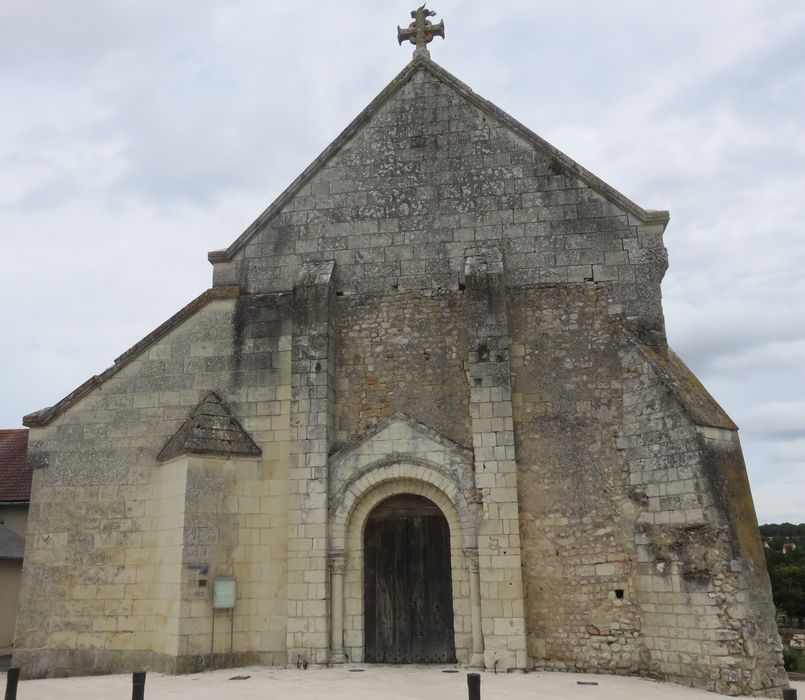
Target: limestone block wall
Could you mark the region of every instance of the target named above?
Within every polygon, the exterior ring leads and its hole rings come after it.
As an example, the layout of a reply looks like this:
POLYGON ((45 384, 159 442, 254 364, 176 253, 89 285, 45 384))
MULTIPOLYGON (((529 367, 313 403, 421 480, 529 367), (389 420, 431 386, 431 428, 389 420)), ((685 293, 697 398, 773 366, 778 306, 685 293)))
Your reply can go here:
POLYGON ((781 647, 773 619, 773 605, 746 474, 735 429, 702 424, 731 425, 724 414, 695 402, 699 384, 673 354, 669 360, 630 343, 624 347, 624 427, 621 445, 628 460, 631 495, 640 506, 635 525, 637 568, 634 580, 642 618, 641 636, 647 651, 649 671, 663 678, 728 694, 776 694, 786 682, 781 666, 781 647))
POLYGON ((327 505, 329 475, 327 460, 333 440, 333 425, 335 336, 333 262, 303 267, 294 289, 292 356, 292 400, 290 405, 291 441, 289 456, 287 630, 287 649, 290 663, 327 664, 329 645, 328 514, 327 505))
POLYGON ((319 160, 301 183, 294 183, 268 217, 263 216, 248 230, 255 235, 232 255, 213 253, 215 285, 238 284, 249 292, 290 291, 303 263, 336 260, 339 292, 350 293, 460 288, 463 283, 465 249, 496 244, 504 248, 508 285, 573 283, 585 280, 617 282, 609 313, 628 320, 658 343, 664 335, 659 285, 667 264, 661 224, 648 224, 590 187, 569 169, 566 157, 534 144, 544 143, 430 61, 419 61, 411 65, 357 121, 358 125, 319 160))
POLYGON ((29 676, 148 668, 169 671, 194 666, 206 631, 202 622, 182 622, 186 618, 201 617, 200 607, 209 606, 209 597, 195 607, 184 603, 177 593, 197 573, 187 565, 216 563, 195 560, 192 547, 207 545, 203 510, 186 498, 194 483, 179 467, 158 464, 155 457, 208 390, 217 391, 264 451, 258 470, 233 488, 228 505, 238 516, 229 522, 237 532, 219 526, 215 535, 228 552, 227 564, 242 575, 244 607, 236 637, 239 649, 284 661, 284 614, 268 597, 258 610, 251 601, 267 592, 284 596, 286 529, 278 536, 273 529, 286 527, 285 505, 289 430, 291 321, 287 299, 282 295, 244 297, 218 292, 184 316, 180 315, 126 354, 102 378, 81 388, 71 406, 51 420, 30 429, 29 452, 35 471, 15 658, 29 676), (183 514, 200 518, 186 533, 201 542, 177 540, 184 528, 183 514))
POLYGON ((539 668, 635 672, 642 670, 641 618, 634 578, 635 547, 632 534, 636 509, 628 494, 628 467, 616 444, 622 415, 621 372, 615 336, 607 312, 609 290, 587 284, 508 289, 512 335, 511 362, 513 383, 512 396, 517 454, 528 651, 531 662, 539 668))
POLYGON ((703 455, 703 466, 721 521, 728 523, 731 548, 730 575, 720 587, 727 603, 725 620, 730 631, 720 636, 726 637, 729 655, 740 658, 723 677, 735 687, 764 689, 769 695, 776 695, 776 689, 785 684, 787 677, 780 669, 782 647, 774 615, 775 611, 751 493, 737 431, 697 426, 703 455))
MULTIPOLYGON (((180 475, 156 472, 138 482, 128 480, 128 470, 121 469, 112 475, 99 468, 94 479, 86 469, 86 479, 69 480, 79 470, 63 464, 35 470, 26 565, 24 572, 14 661, 30 676, 61 675, 74 671, 95 672, 144 664, 166 671, 172 667, 170 656, 175 653, 178 606, 174 590, 177 577, 171 568, 178 567, 179 519, 181 497, 176 496, 174 484, 182 479, 180 475)), ((32 430, 33 446, 44 431, 32 430)))
MULTIPOLYGON (((145 501, 145 516, 150 519, 150 529, 143 532, 143 543, 150 545, 128 558, 132 565, 136 562, 135 587, 124 589, 120 604, 126 606, 131 605, 131 627, 138 628, 132 640, 132 649, 163 654, 169 657, 178 655, 180 644, 182 565, 186 503, 187 462, 175 462, 161 467, 150 490, 152 496, 145 501), (162 614, 154 615, 159 610, 162 614)), ((98 638, 99 647, 105 641, 98 638)))
POLYGON ((470 384, 470 412, 472 423, 476 486, 483 499, 483 518, 478 526, 477 541, 485 667, 498 669, 525 669, 527 665, 524 612, 524 597, 519 520, 517 464, 513 424, 512 387, 509 359, 510 340, 503 260, 499 248, 468 250, 465 263, 465 311, 467 327, 468 380, 470 384))
POLYGON ((472 443, 469 416, 469 388, 465 374, 466 350, 466 325, 459 321, 464 314, 463 295, 458 291, 417 291, 377 294, 345 295, 337 298, 338 342, 336 354, 336 446, 343 446, 363 435, 381 418, 403 413, 425 424, 431 429, 468 448, 472 443))
MULTIPOLYGON (((336 358, 336 413, 338 438, 352 445, 367 434, 367 429, 398 410, 427 425, 428 430, 466 446, 474 445, 475 473, 467 487, 473 498, 483 502, 482 519, 477 524, 470 545, 480 565, 480 608, 489 668, 523 668, 526 664, 517 508, 517 489, 507 363, 503 374, 492 370, 487 357, 478 358, 478 345, 494 343, 493 359, 502 352, 508 358, 505 302, 485 311, 496 319, 482 321, 470 342, 467 320, 479 315, 486 295, 484 284, 478 284, 478 299, 469 304, 462 290, 398 290, 385 294, 357 294, 338 297, 338 348, 336 358), (473 390, 470 375, 477 376, 482 385, 473 390)), ((366 460, 389 463, 410 456, 397 451, 407 441, 397 438, 366 460)), ((347 463, 336 454, 330 464, 331 493, 337 497, 347 463)), ((376 437, 358 445, 355 450, 378 449, 376 437)), ((349 578, 355 570, 348 552, 345 584, 350 594, 349 578)), ((454 601, 456 605, 467 605, 468 598, 454 601)), ((359 605, 354 594, 347 605, 359 605)), ((355 636, 348 637, 354 654, 355 636)), ((441 464, 438 449, 432 459, 441 464)), ((503 294, 503 284, 498 284, 499 297, 503 294)), ((354 619, 354 609, 350 606, 349 619, 354 619)), ((426 445, 425 435, 418 440, 426 445)))
POLYGON ((236 650, 249 658, 274 665, 287 664, 286 641, 287 528, 288 514, 287 443, 285 443, 270 462, 265 460, 251 468, 252 478, 239 478, 234 486, 237 499, 237 525, 238 541, 233 552, 233 572, 238 581, 238 606, 235 620, 236 650))
POLYGON ((181 560, 172 573, 179 579, 173 598, 182 609, 178 617, 178 647, 176 671, 195 672, 229 663, 230 648, 237 663, 285 663, 285 560, 287 549, 287 460, 271 465, 258 458, 219 459, 187 456, 166 465, 185 469, 186 477, 181 493, 184 509, 179 538, 181 560), (210 594, 214 579, 220 577, 235 577, 237 584, 237 603, 234 612, 220 611, 215 613, 215 639, 213 644, 210 594), (234 636, 230 640, 230 615, 234 615, 234 636))

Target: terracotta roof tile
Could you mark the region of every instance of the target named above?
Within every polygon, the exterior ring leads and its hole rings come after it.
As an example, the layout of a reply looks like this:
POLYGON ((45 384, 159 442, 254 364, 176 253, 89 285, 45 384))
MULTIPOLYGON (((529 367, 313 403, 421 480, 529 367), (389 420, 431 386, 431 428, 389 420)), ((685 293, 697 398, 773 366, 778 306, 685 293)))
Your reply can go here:
POLYGON ((0 429, 0 502, 26 502, 30 500, 32 473, 32 467, 27 460, 28 429, 0 429))

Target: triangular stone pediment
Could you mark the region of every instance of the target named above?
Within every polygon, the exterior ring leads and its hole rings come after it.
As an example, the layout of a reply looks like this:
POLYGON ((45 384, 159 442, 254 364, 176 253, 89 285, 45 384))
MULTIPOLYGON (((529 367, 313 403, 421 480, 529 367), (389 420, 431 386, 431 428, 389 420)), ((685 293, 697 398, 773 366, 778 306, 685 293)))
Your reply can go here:
POLYGON ((259 456, 262 451, 231 414, 227 406, 215 392, 209 392, 196 407, 188 418, 164 446, 157 458, 161 463, 183 454, 208 454, 224 456, 259 456))
POLYGON ((349 464, 357 469, 378 461, 414 459, 426 462, 447 465, 472 464, 472 451, 456 443, 421 423, 403 414, 396 415, 379 421, 375 427, 353 444, 346 447, 332 456, 330 462, 335 467, 349 464))

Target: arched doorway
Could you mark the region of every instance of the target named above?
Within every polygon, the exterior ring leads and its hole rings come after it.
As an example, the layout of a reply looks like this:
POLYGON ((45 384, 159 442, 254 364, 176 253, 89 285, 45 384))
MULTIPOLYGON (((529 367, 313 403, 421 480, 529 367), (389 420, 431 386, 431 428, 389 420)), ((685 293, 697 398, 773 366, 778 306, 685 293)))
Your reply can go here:
POLYGON ((451 663, 456 661, 454 638, 449 526, 443 513, 433 502, 422 496, 402 493, 380 502, 368 516, 364 533, 364 577, 365 661, 380 663, 451 663))

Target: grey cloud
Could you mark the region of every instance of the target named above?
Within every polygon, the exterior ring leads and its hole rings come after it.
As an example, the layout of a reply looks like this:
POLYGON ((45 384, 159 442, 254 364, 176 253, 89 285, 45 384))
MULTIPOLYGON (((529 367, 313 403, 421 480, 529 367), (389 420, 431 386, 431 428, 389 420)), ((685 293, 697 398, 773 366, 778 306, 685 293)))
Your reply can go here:
MULTIPOLYGON (((692 364, 709 372, 740 371, 747 369, 747 364, 769 362, 770 344, 790 346, 794 357, 799 355, 799 342, 805 340, 805 325, 795 322, 802 310, 802 304, 794 301, 779 304, 779 308, 755 304, 742 298, 733 301, 715 295, 719 293, 715 290, 714 299, 682 304, 672 300, 666 304, 666 317, 671 329, 668 340, 692 364)), ((785 356, 786 350, 777 347, 779 354, 785 356)), ((727 291, 720 294, 725 297, 730 296, 727 291)))
POLYGON ((175 33, 178 28, 190 34, 209 18, 209 0, 198 0, 194 3, 170 2, 146 5, 128 0, 73 0, 69 3, 53 3, 46 0, 27 0, 19 2, 13 0, 0 5, 0 39, 0 65, 14 65, 16 73, 31 76, 41 76, 44 72, 51 79, 82 80, 107 58, 133 50, 139 52, 158 45, 163 38, 175 33))
MULTIPOLYGON (((762 404, 749 410, 746 415, 751 433, 757 440, 791 442, 800 442, 805 441, 805 400, 786 402, 778 401, 762 404)), ((803 459, 802 452, 799 459, 803 459)))

